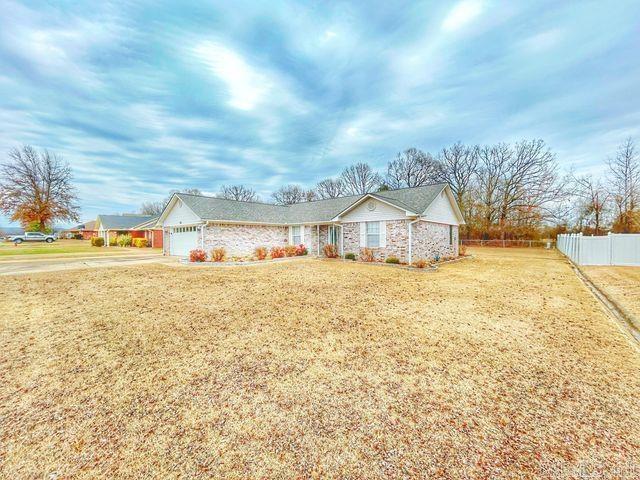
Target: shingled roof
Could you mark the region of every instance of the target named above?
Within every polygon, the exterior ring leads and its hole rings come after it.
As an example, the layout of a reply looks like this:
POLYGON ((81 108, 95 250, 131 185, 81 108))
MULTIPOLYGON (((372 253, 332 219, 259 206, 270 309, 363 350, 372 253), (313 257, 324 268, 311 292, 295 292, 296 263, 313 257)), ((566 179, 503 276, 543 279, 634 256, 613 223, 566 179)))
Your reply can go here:
POLYGON ((418 215, 423 213, 447 184, 440 183, 431 185, 350 196, 307 202, 284 206, 257 202, 245 202, 206 196, 180 193, 174 194, 200 218, 207 221, 223 221, 257 223, 274 224, 289 224, 323 222, 328 222, 368 195, 386 202, 408 212, 418 215))
POLYGON ((101 226, 102 230, 129 230, 141 224, 157 218, 151 215, 98 215, 97 221, 101 226))

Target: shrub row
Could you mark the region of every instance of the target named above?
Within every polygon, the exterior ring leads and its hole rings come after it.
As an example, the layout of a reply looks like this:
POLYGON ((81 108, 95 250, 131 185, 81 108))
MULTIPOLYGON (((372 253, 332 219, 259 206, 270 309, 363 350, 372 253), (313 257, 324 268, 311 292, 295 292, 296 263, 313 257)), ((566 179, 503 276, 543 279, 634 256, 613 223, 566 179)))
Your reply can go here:
MULTIPOLYGON (((283 247, 276 246, 271 248, 269 252, 272 259, 297 256, 303 256, 308 254, 307 248, 302 244, 296 246, 290 245, 283 247)), ((227 257, 226 250, 221 247, 212 250, 210 254, 211 261, 216 262, 223 262, 227 257)), ((191 251, 189 256, 191 262, 205 262, 207 258, 207 254, 201 249, 196 249, 191 251)), ((255 257, 259 260, 265 260, 267 257, 267 247, 257 247, 255 250, 255 257)), ((236 257, 232 257, 232 261, 236 259, 236 257)))

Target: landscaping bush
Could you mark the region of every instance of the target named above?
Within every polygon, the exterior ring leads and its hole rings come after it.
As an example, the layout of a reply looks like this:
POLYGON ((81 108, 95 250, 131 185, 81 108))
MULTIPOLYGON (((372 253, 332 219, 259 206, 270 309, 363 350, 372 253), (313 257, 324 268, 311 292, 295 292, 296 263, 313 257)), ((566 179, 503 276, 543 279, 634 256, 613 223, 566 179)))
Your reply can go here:
POLYGON ((356 260, 356 256, 355 253, 346 253, 344 257, 345 259, 354 261, 356 260))
POLYGON ((189 256, 189 260, 192 262, 205 262, 206 260, 206 253, 204 250, 200 249, 195 249, 190 251, 189 256))
POLYGON ((79 233, 72 235, 72 238, 77 240, 81 240, 83 239, 83 235, 79 233))
POLYGON ((255 250, 255 255, 258 260, 265 260, 267 256, 268 253, 266 247, 257 247, 255 250))
POLYGON ((423 259, 419 259, 415 261, 414 260, 413 266, 420 269, 425 268, 428 264, 427 260, 423 259))
POLYGON ((103 247, 104 245, 104 238, 100 237, 92 237, 90 241, 91 241, 91 245, 97 247, 103 247))
POLYGON ((109 246, 117 246, 117 237, 109 237, 109 246))
POLYGON ((282 247, 272 247, 270 253, 272 259, 281 258, 285 256, 285 249, 282 247))
POLYGON ((221 262, 225 260, 226 256, 226 251, 224 248, 220 247, 221 248, 216 248, 212 250, 211 255, 211 260, 214 262, 221 262))
POLYGON ((466 256, 467 254, 467 247, 464 245, 459 245, 459 256, 466 256))
POLYGON ((148 240, 145 238, 134 238, 132 242, 134 247, 141 248, 146 248, 148 245, 148 240))
POLYGON ((324 255, 328 258, 337 258, 338 256, 338 252, 336 246, 332 244, 328 244, 324 245, 323 250, 324 255))
POLYGON ((386 263, 391 264, 399 264, 400 262, 400 260, 396 257, 387 257, 385 260, 386 263))
POLYGON ((289 257, 295 256, 297 247, 294 245, 286 245, 284 248, 286 256, 289 257))
POLYGON ((375 260, 373 252, 373 250, 369 248, 362 248, 360 251, 360 257, 361 261, 366 262, 372 262, 375 260))
POLYGON ((130 234, 125 234, 123 235, 118 235, 117 238, 117 245, 121 246, 122 247, 126 247, 131 246, 132 242, 132 238, 130 234))
POLYGON ((308 254, 308 251, 305 245, 301 244, 296 247, 295 255, 298 256, 303 256, 308 254))

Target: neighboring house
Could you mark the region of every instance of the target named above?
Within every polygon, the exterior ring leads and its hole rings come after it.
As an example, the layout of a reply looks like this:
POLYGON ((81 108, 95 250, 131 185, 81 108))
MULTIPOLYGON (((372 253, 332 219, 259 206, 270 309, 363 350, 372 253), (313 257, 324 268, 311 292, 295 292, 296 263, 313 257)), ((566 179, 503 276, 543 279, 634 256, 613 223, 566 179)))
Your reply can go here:
POLYGON ((95 227, 97 221, 91 221, 75 226, 70 229, 64 231, 64 236, 69 236, 82 235, 82 239, 87 240, 93 237, 98 236, 98 232, 95 227))
POLYGON ((109 240, 114 239, 119 235, 126 234, 130 234, 132 238, 147 238, 150 247, 161 248, 163 239, 162 230, 156 227, 158 217, 149 215, 124 214, 122 215, 98 215, 96 222, 96 229, 98 233, 105 241, 105 246, 109 246, 109 240))
POLYGON ((173 195, 158 220, 158 224, 164 231, 164 254, 186 256, 191 249, 201 248, 207 251, 223 246, 229 255, 251 255, 258 246, 270 247, 292 244, 306 244, 310 254, 321 256, 323 246, 330 243, 336 245, 341 255, 352 252, 358 254, 363 247, 371 248, 378 260, 392 256, 409 263, 416 259, 458 255, 458 229, 464 220, 448 184, 437 184, 426 186, 314 201, 285 206, 252 202, 243 202, 212 197, 177 193, 173 195))

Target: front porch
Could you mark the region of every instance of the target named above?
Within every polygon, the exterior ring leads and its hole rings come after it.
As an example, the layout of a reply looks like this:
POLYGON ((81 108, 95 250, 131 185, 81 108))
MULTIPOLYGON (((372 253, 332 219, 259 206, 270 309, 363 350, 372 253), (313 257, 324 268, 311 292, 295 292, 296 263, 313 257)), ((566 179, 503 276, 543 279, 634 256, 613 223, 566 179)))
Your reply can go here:
MULTIPOLYGON (((304 237, 302 243, 306 245, 310 254, 320 257, 324 256, 323 250, 324 246, 330 244, 335 245, 338 251, 339 255, 343 255, 343 244, 342 225, 336 224, 322 223, 324 224, 317 224, 305 225, 304 237)), ((292 238, 289 240, 293 245, 296 239, 292 238)))

